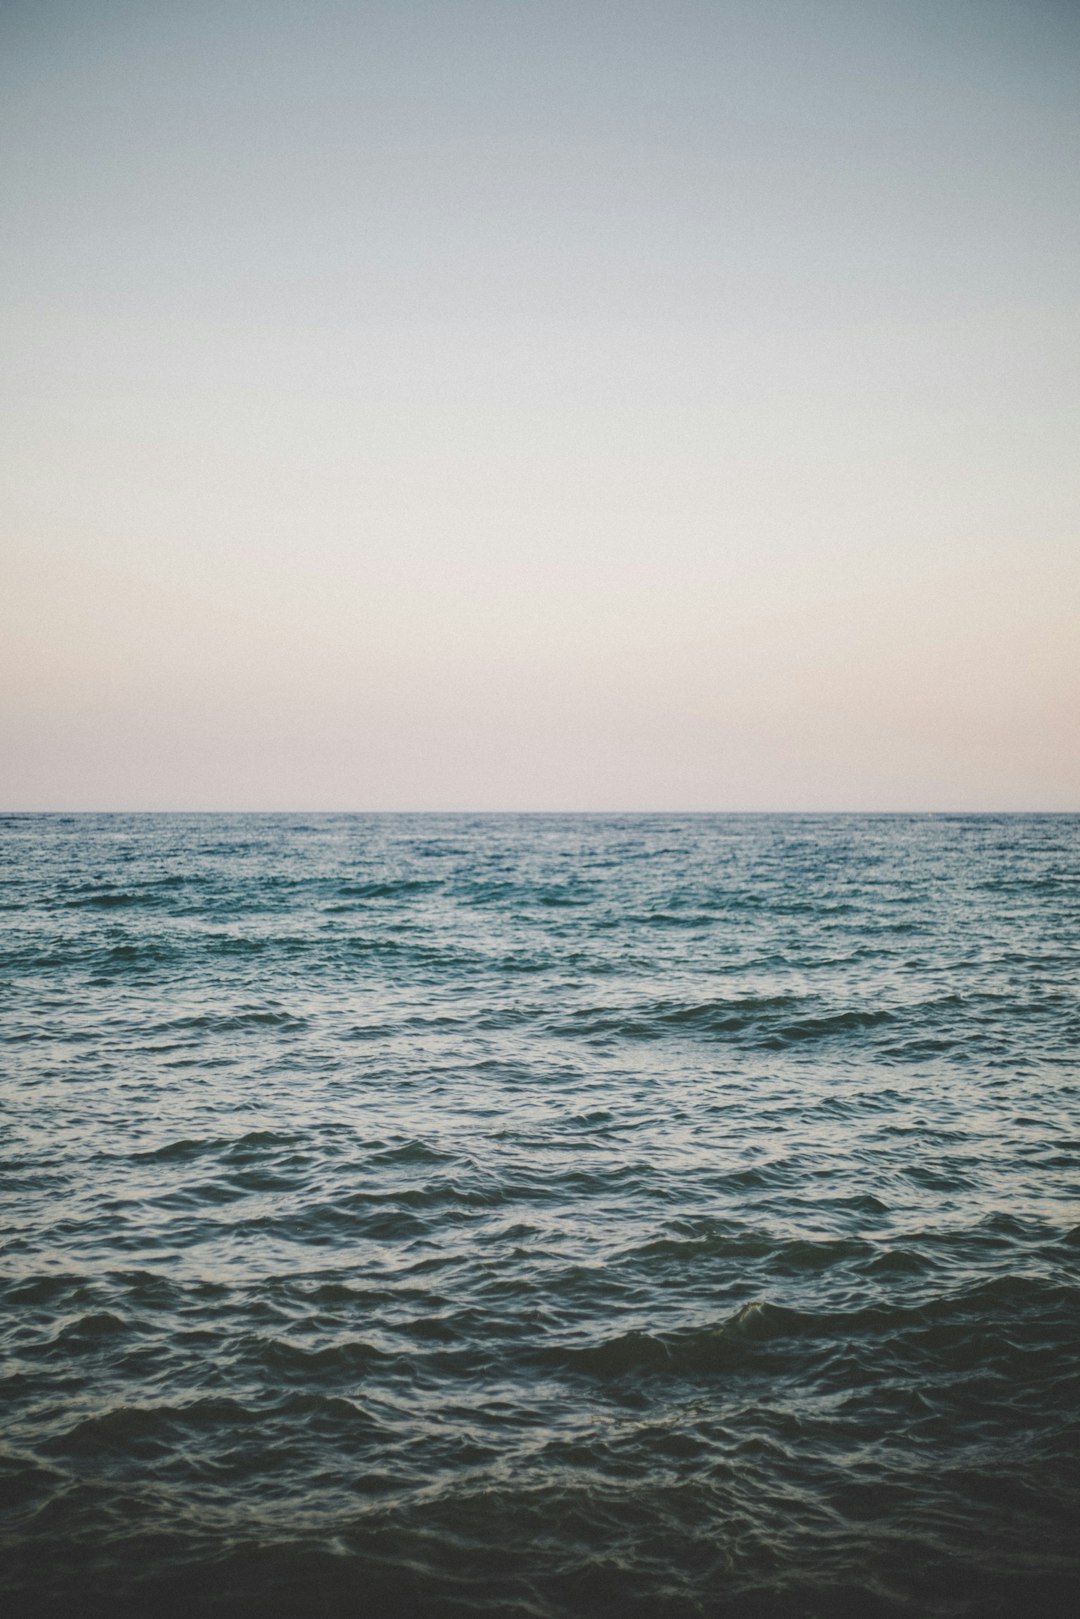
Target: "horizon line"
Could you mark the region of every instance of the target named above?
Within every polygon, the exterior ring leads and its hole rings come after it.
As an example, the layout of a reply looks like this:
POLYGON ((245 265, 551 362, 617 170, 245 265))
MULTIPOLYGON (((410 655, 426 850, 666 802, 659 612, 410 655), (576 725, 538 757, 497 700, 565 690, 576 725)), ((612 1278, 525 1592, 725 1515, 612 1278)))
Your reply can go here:
POLYGON ((604 809, 476 808, 206 808, 0 808, 0 819, 39 816, 254 816, 295 817, 299 816, 342 817, 408 816, 609 818, 616 817, 702 817, 751 818, 764 816, 897 818, 1018 817, 1079 816, 1080 808, 915 808, 869 809, 845 808, 669 809, 613 808, 604 809))

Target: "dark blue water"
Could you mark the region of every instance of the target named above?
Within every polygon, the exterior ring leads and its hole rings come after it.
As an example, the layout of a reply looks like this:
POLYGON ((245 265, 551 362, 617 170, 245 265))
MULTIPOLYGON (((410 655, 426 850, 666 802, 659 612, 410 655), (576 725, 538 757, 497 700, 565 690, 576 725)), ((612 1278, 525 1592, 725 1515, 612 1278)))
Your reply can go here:
POLYGON ((68 817, 8 817, 0 827, 3 972, 1 1593, 11 1614, 608 1616, 1073 1614, 1080 1591, 1080 818, 68 817))

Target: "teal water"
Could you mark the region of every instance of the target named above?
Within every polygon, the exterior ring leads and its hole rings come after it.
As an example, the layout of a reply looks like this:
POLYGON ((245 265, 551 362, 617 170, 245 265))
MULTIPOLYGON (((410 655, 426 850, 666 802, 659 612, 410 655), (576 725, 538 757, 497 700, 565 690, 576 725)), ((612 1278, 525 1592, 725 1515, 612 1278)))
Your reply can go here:
POLYGON ((13 817, 0 823, 2 994, 0 1596, 11 1615, 595 1616, 1072 1615, 1080 1598, 1080 817, 13 817))

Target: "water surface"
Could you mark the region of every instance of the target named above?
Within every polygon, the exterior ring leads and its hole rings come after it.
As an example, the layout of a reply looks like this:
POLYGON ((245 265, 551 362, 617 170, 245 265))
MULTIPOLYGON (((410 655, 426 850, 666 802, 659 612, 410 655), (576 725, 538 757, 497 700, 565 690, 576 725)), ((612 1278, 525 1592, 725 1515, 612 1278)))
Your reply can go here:
POLYGON ((1080 1567, 1080 1170, 1080 819, 1067 817, 16 817, 0 824, 2 1015, 0 1589, 14 1615, 640 1616, 1033 1615, 1076 1612, 1080 1567))

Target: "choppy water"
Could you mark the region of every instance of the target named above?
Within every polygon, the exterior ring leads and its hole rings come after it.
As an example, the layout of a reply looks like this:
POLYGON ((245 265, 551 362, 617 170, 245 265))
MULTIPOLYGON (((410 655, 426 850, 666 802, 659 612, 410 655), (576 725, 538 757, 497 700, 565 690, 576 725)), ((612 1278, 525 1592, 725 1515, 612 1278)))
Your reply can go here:
POLYGON ((3 1576, 8 1612, 26 1614, 666 1616, 1072 1614, 1080 1587, 1080 992, 1080 818, 11 817, 1 824, 2 1044, 3 1576))

